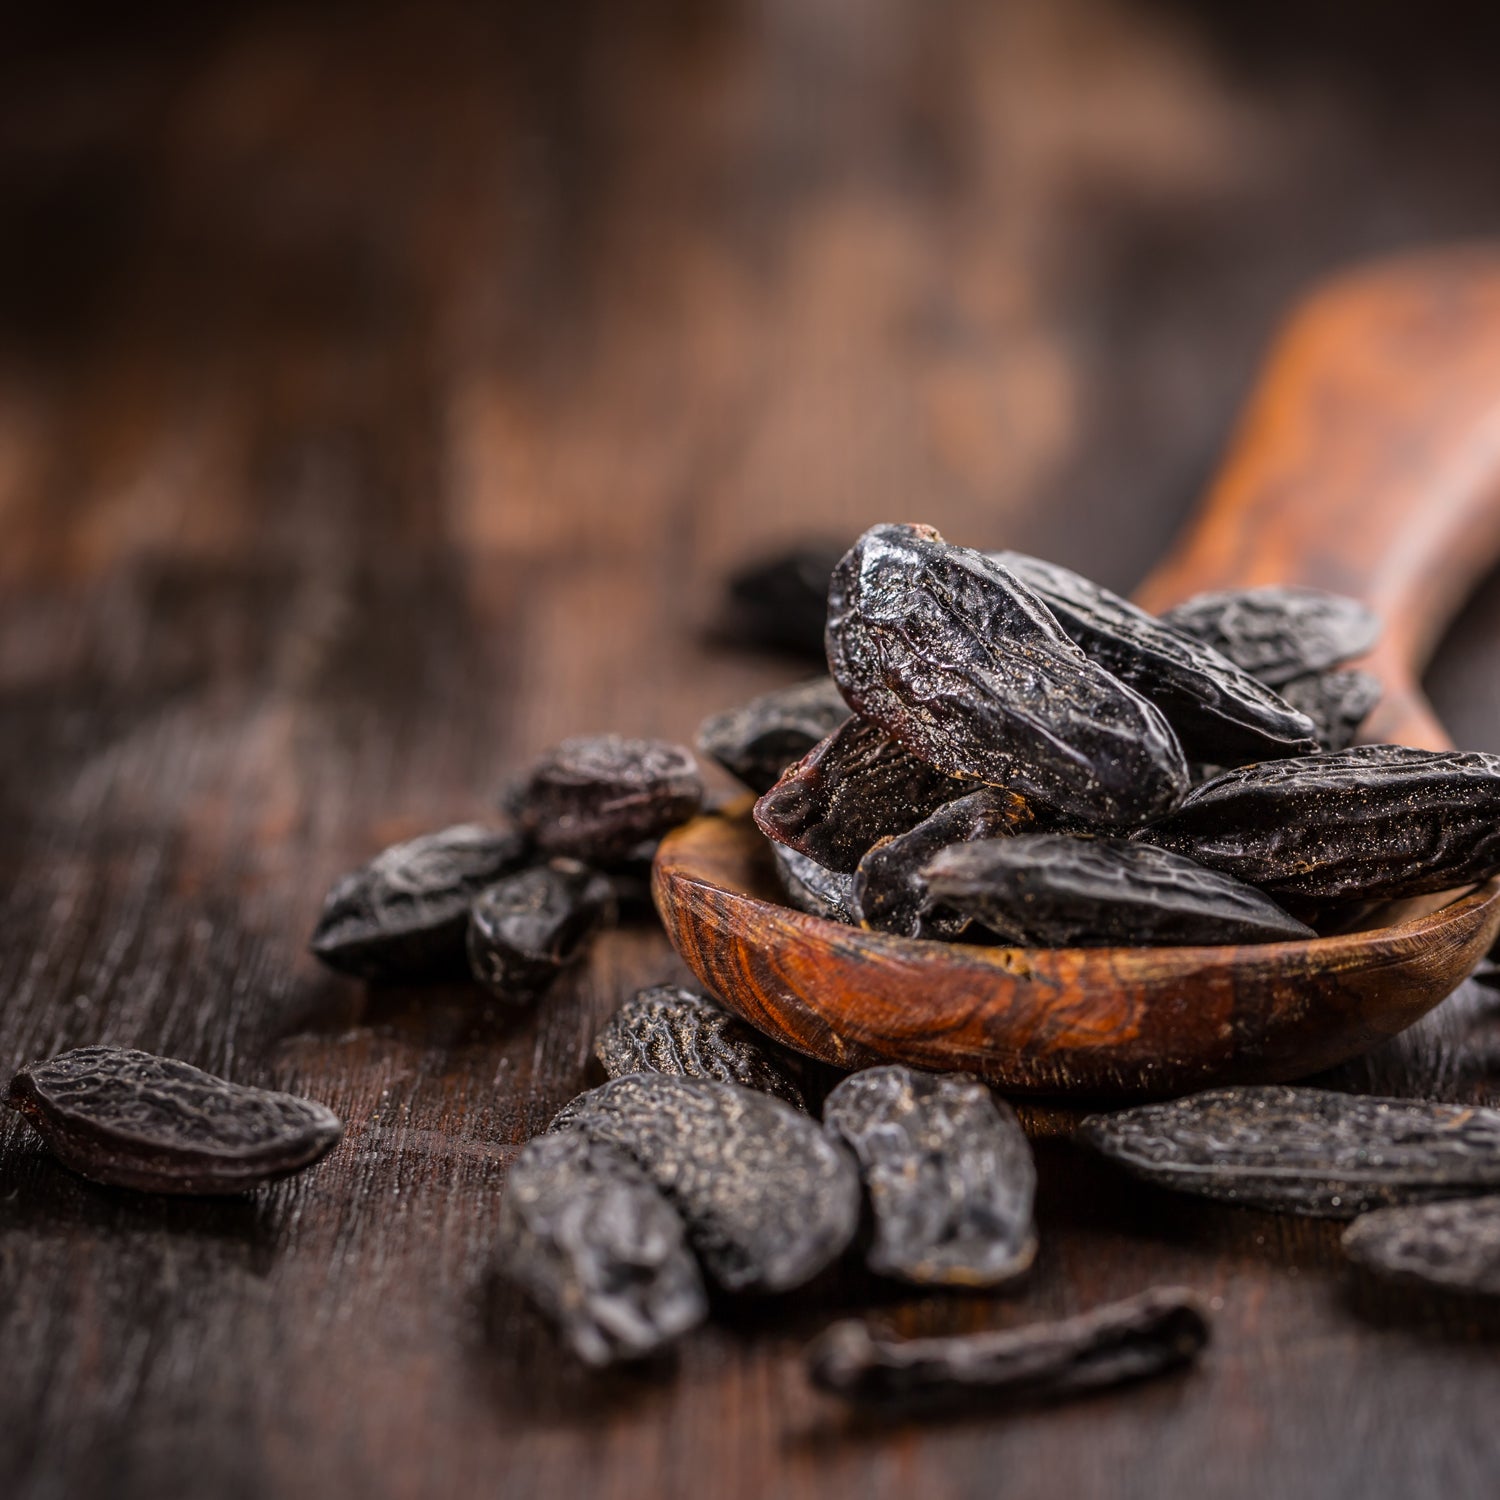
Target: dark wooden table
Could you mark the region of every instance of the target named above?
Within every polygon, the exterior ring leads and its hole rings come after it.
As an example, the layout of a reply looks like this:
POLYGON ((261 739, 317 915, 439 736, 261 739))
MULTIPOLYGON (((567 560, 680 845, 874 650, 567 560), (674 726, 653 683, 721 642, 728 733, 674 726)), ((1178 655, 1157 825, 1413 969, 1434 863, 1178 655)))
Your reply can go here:
MULTIPOLYGON (((53 1167, 14 1118, 0 1124, 0 1492, 17 1500, 159 1497, 654 1495, 1481 1497, 1497 1491, 1500 1355, 1493 1319, 1425 1296, 1395 1297, 1349 1278, 1332 1227, 1177 1201, 1126 1184, 1054 1140, 1041 1143, 1040 1264, 1017 1297, 914 1297, 853 1272, 798 1298, 732 1307, 664 1372, 586 1380, 491 1269, 491 1229, 508 1159, 586 1081, 591 1031, 631 987, 680 972, 653 925, 625 928, 519 1021, 465 989, 371 994, 321 974, 302 947, 328 881, 392 838, 483 813, 501 780, 561 734, 610 727, 689 739, 700 715, 797 675, 795 664, 716 646, 705 631, 722 572, 758 547, 889 519, 926 519, 957 540, 1040 551, 1127 588, 1160 552, 1205 478, 1278 309, 1316 273, 1367 251, 1500 230, 1493 46, 1483 7, 1438 0, 1415 34, 1398 7, 1271 0, 1254 8, 1139 0, 882 0, 872 3, 557 0, 549 5, 34 8, 0 43, 0 1069, 92 1039, 136 1044, 325 1099, 349 1121, 346 1141, 320 1169, 242 1202, 171 1203, 97 1190, 53 1167), (1218 1308, 1214 1346, 1199 1372, 1065 1409, 919 1425, 855 1422, 806 1390, 799 1350, 835 1313, 866 1309, 906 1332, 1012 1325, 1168 1282, 1198 1287, 1218 1308)), ((1500 1010, 1467 990, 1417 1036, 1341 1080, 1477 1100, 1497 1093, 1500 1010)), ((1430 686, 1460 743, 1500 749, 1500 591, 1489 589, 1446 643, 1430 686)))

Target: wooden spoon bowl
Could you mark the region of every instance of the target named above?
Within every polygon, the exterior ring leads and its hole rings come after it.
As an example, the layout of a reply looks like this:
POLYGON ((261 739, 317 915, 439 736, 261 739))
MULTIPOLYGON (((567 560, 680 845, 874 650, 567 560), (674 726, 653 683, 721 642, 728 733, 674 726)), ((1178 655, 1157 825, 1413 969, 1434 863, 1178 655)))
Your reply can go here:
MULTIPOLYGON (((1303 942, 1195 948, 1011 949, 918 941, 847 927, 781 905, 769 852, 749 817, 749 802, 691 823, 662 841, 654 871, 654 896, 671 941, 698 978, 731 1009, 778 1041, 846 1069, 895 1060, 925 1068, 970 1070, 1011 1091, 1063 1096, 1164 1095, 1231 1081, 1283 1082, 1335 1065, 1393 1036, 1433 1008, 1467 976, 1500 934, 1500 879, 1392 926, 1303 942)), ((1137 595, 1154 610, 1203 589, 1292 582, 1363 596, 1385 619, 1385 635, 1370 661, 1387 693, 1370 726, 1370 739, 1443 749, 1449 742, 1419 690, 1420 672, 1448 620, 1500 552, 1500 253, 1480 247, 1405 258, 1341 278, 1313 296, 1287 326, 1215 488, 1178 546, 1137 595)))
POLYGON ((1154 948, 1018 949, 920 941, 849 927, 780 905, 772 859, 745 802, 676 830, 660 846, 654 876, 656 899, 674 946, 704 985, 744 1019, 783 1044, 848 1070, 896 1060, 926 1069, 972 1071, 1009 1091, 1062 1096, 1166 1095, 1226 1082, 1279 1082, 1335 1065, 1398 1033, 1435 1006, 1463 980, 1500 934, 1500 878, 1430 915, 1392 927, 1310 941, 1249 946, 1154 948))

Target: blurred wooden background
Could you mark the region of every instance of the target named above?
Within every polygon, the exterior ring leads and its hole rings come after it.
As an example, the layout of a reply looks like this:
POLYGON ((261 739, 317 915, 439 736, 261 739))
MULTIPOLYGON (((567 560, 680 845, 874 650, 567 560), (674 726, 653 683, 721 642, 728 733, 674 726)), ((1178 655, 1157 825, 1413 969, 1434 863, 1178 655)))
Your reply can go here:
MULTIPOLYGON (((321 976, 302 948, 327 882, 391 838, 482 813, 501 779, 562 733, 610 727, 690 739, 699 716, 797 674, 796 665, 716 647, 705 632, 722 573, 761 547, 893 519, 929 520, 957 541, 1038 551, 1128 588, 1150 567, 1208 474, 1279 309, 1322 270, 1386 248, 1500 232, 1499 54, 1489 5, 1155 0, 553 0, 553 4, 238 4, 39 7, 0 23, 0 1070, 90 1039, 136 1044, 325 1098, 349 1120, 348 1140, 321 1169, 243 1203, 163 1205, 89 1188, 52 1167, 16 1122, 0 1122, 0 1488, 21 1497, 430 1495, 1297 1496, 1493 1495, 1498 1330, 1470 1311, 1351 1284, 1330 1227, 1180 1203, 1124 1185, 1056 1144, 1044 1148, 1039 1271, 1019 1298, 916 1298, 853 1274, 783 1303, 744 1305, 688 1345, 675 1369, 588 1382, 488 1269, 492 1215, 509 1155, 581 1086, 592 1028, 631 986, 677 972, 653 927, 623 930, 519 1024, 464 990, 373 995, 321 976), (918 1426, 855 1423, 806 1394, 798 1350, 836 1312, 869 1308, 907 1332, 992 1326, 1068 1311, 1170 1280, 1222 1301, 1211 1359, 1191 1377, 1055 1411, 918 1426)), ((1417 1040, 1343 1080, 1472 1099, 1495 1093, 1500 1016, 1469 992, 1417 1040)), ((1461 745, 1500 750, 1500 587, 1469 608, 1433 671, 1432 695, 1461 745)))

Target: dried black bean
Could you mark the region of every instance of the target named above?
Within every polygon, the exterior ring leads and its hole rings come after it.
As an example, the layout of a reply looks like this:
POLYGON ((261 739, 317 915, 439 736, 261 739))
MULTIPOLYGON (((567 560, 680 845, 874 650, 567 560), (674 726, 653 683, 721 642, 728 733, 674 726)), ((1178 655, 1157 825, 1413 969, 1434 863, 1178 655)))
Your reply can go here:
POLYGON ((538 760, 509 797, 520 825, 543 853, 580 859, 601 867, 632 858, 643 842, 653 841, 697 812, 702 804, 703 787, 694 756, 684 747, 663 741, 632 739, 611 734, 565 740, 538 760))
POLYGON ((1199 594, 1165 612, 1161 618, 1170 625, 1202 641, 1269 686, 1277 687, 1307 673, 1319 672, 1366 654, 1380 637, 1380 620, 1367 606, 1351 598, 1311 588, 1272 586, 1199 594))
POLYGON ((847 1077, 829 1094, 824 1107, 824 1127, 855 1152, 870 1199, 875 1228, 867 1259, 873 1272, 921 1284, 996 1286, 1015 1280, 1029 1268, 1037 1248, 1032 1216, 1035 1174, 1030 1147, 1011 1109, 997 1101, 983 1084, 964 1075, 930 1075, 894 1065, 873 1068, 847 1077))
POLYGON ((1142 1178, 1165 1187, 1255 1207, 1316 1216, 1348 1218, 1378 1206, 1479 1194, 1500 1189, 1500 1110, 1353 1095, 1307 1088, 1277 1086, 1225 1088, 1177 1100, 1088 1118, 1081 1127, 1082 1137, 1105 1155, 1142 1178))
POLYGON ((854 877, 855 898, 864 926, 915 938, 950 938, 962 935, 971 920, 969 916, 929 904, 924 868, 941 850, 959 843, 1009 835, 1033 823, 1031 811, 1022 800, 998 788, 985 787, 941 806, 908 832, 881 841, 864 854, 854 877))
POLYGON ((799 909, 827 919, 858 926, 861 920, 858 903, 854 895, 854 875, 830 870, 803 854, 779 842, 769 841, 780 882, 790 904, 799 909))
POLYGON ((790 764, 803 756, 850 717, 850 712, 831 677, 824 676, 761 696, 742 706, 713 715, 699 727, 698 746, 754 791, 761 794, 771 788, 790 764))
POLYGON ((463 972, 465 939, 470 904, 478 892, 523 862, 527 841, 515 830, 459 825, 388 848, 362 868, 342 878, 330 891, 310 944, 312 953, 331 968, 372 981, 407 982, 453 977, 463 972))
POLYGON ((769 838, 792 848, 837 873, 853 873, 864 853, 879 839, 911 829, 937 807, 973 789, 973 783, 950 777, 926 764, 875 725, 852 718, 788 770, 755 804, 754 821, 769 838))
POLYGON ((147 1192, 201 1195, 238 1193, 305 1168, 324 1156, 342 1137, 341 1120, 325 1106, 297 1096, 234 1084, 182 1062, 116 1046, 85 1046, 23 1068, 12 1081, 7 1102, 29 1121, 54 1155, 67 1168, 95 1182, 147 1192))
POLYGON ((922 871, 929 904, 973 918, 1007 943, 1041 947, 1219 944, 1306 940, 1316 935, 1260 892, 1184 858, 1129 840, 1038 834, 960 844, 938 854, 922 871))
POLYGON ((925 1406, 983 1401, 1012 1404, 1060 1399, 1155 1376, 1194 1363, 1209 1339, 1207 1314, 1197 1296, 1179 1289, 1159 1289, 1064 1320, 1014 1329, 944 1338, 896 1340, 878 1338, 861 1322, 836 1323, 808 1350, 807 1370, 814 1385, 852 1402, 925 1406))
POLYGON ((1159 815, 1179 802, 1189 783, 1180 745, 1159 709, 1082 654, 1041 600, 1012 573, 978 552, 949 546, 929 527, 886 525, 868 531, 836 567, 830 591, 827 641, 831 673, 853 707, 941 771, 1006 787, 1038 806, 1099 823, 1124 827, 1159 815))
POLYGON ((1399 1280, 1422 1282, 1441 1289, 1476 1295, 1500 1296, 1500 1195, 1377 1210, 1358 1218, 1343 1234, 1342 1245, 1349 1258, 1374 1273, 1399 1280))
POLYGON ((758 560, 740 569, 728 580, 724 632, 732 640, 821 658, 829 578, 843 548, 832 545, 806 544, 758 560))
POLYGON ((1372 674, 1358 669, 1316 673, 1294 679, 1281 688, 1282 696, 1312 720, 1321 750, 1342 751, 1352 745, 1361 727, 1382 697, 1381 682, 1372 674))
POLYGON ((1320 900, 1393 899, 1461 886, 1489 876, 1500 866, 1500 756, 1476 752, 1435 752, 1390 745, 1363 745, 1342 751, 1241 767, 1194 789, 1179 809, 1137 833, 1140 840, 1177 852, 1270 892, 1320 900))
POLYGON ((525 1145, 510 1170, 500 1210, 498 1233, 502 1272, 524 1289, 561 1331, 579 1358, 594 1366, 654 1355, 705 1319, 708 1300, 679 1215, 650 1179, 627 1155, 604 1143, 572 1132, 540 1136, 525 1145))
POLYGON ((577 1130, 621 1148, 642 1167, 682 1214, 699 1257, 719 1284, 732 1291, 782 1291, 803 1284, 834 1261, 853 1238, 859 1213, 859 1176, 849 1155, 826 1138, 818 1125, 783 1101, 739 1085, 640 1072, 616 1079, 575 1099, 554 1119, 551 1130, 577 1130))
POLYGON ((1248 760, 1309 753, 1317 749, 1312 721, 1270 688, 1201 641, 1153 617, 1120 596, 1063 567, 1014 552, 988 554, 1022 580, 1043 600, 1067 633, 1091 659, 1154 703, 1164 713, 1189 759, 1238 764, 1248 760))
POLYGON ((738 1084, 779 1097, 799 1109, 805 1109, 804 1099, 785 1058, 759 1033, 706 996, 679 986, 664 985, 644 990, 622 1004, 595 1039, 593 1052, 611 1079, 638 1072, 652 1072, 738 1084))
POLYGON ((613 920, 616 905, 611 880, 575 861, 560 859, 506 877, 486 890, 473 902, 467 940, 471 975, 496 996, 519 1003, 527 1002, 548 986, 561 970, 581 957, 590 939, 613 920))

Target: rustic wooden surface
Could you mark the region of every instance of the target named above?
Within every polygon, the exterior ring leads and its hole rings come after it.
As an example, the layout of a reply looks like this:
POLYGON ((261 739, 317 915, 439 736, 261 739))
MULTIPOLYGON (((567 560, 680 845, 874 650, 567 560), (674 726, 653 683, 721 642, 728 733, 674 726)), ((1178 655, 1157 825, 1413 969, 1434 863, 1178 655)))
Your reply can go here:
MULTIPOLYGON (((812 531, 844 537, 874 519, 927 519, 959 540, 1038 551, 1129 588, 1160 554, 1208 472, 1276 313, 1308 279, 1351 255, 1500 229, 1493 47, 1483 6, 1438 0, 1415 38, 1399 7, 1073 0, 1051 3, 564 0, 552 5, 104 7, 7 19, 0 67, 0 1067, 91 1039, 139 1044, 325 1099, 349 1120, 348 1139, 321 1168, 243 1203, 167 1204, 92 1189, 49 1165, 16 1120, 0 1123, 0 1489, 18 1497, 551 1495, 1490 1496, 1500 1375, 1497 1319, 1428 1295, 1392 1296, 1344 1271, 1333 1227, 1175 1201, 1121 1181, 1054 1140, 1043 1144, 1038 1271, 1017 1297, 913 1297, 852 1272, 782 1303, 734 1306, 662 1371, 585 1381, 490 1269, 490 1225, 509 1155, 585 1082, 590 1031, 630 986, 679 972, 658 931, 622 930, 530 1017, 512 1022, 467 990, 371 995, 320 974, 301 948, 328 880, 390 838, 481 811, 504 776, 562 733, 604 727, 688 736, 700 715, 796 675, 797 666, 717 647, 704 631, 718 574, 752 549, 812 531), (1056 1411, 916 1425, 858 1422, 807 1394, 798 1350, 834 1313, 866 1308, 906 1332, 1016 1324, 1170 1281, 1194 1285, 1216 1302, 1216 1340, 1201 1371, 1056 1411)), ((1500 1096, 1500 1000, 1471 986, 1404 1041, 1344 1072, 1345 1084, 1471 1100, 1500 1096)), ((1488 589, 1445 643, 1428 685, 1458 743, 1500 750, 1500 591, 1488 589)))

